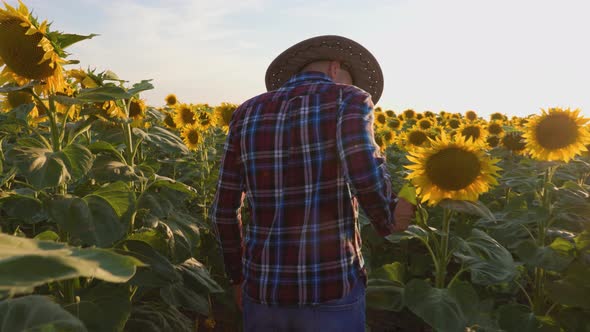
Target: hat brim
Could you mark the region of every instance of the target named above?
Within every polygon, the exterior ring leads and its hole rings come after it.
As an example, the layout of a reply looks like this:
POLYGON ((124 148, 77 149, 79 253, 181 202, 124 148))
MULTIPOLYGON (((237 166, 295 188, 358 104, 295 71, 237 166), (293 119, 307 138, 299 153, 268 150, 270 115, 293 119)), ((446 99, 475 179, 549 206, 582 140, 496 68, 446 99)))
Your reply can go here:
POLYGON ((308 64, 315 61, 324 60, 337 60, 342 61, 351 74, 354 85, 370 93, 374 104, 380 99, 384 83, 382 71, 376 59, 366 48, 354 41, 344 37, 333 35, 325 35, 311 38, 300 42, 290 47, 275 58, 266 71, 265 79, 267 91, 271 91, 279 88, 308 64))

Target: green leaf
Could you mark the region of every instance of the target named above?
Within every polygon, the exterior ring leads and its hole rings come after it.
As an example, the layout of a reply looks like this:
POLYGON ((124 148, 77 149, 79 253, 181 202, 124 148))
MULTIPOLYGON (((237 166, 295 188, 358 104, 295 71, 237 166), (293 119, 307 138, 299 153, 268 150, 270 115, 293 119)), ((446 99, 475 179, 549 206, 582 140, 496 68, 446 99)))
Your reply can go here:
POLYGON ((22 290, 41 285, 49 282, 70 279, 78 277, 90 277, 116 283, 126 282, 135 274, 137 266, 142 265, 139 261, 130 257, 118 254, 110 250, 93 248, 78 248, 70 247, 62 243, 29 239, 4 234, 0 234, 0 291, 18 292, 22 290))
POLYGON ((10 217, 15 218, 22 222, 31 224, 43 221, 47 218, 41 201, 34 196, 34 194, 26 195, 28 194, 21 194, 14 192, 10 192, 4 197, 0 198, 0 204, 3 210, 9 218, 10 217))
POLYGON ((484 232, 478 229, 472 229, 470 237, 464 240, 458 237, 453 238, 457 244, 457 248, 453 253, 464 265, 465 268, 470 271, 471 277, 471 281, 476 284, 485 285, 496 284, 512 280, 517 274, 516 265, 510 252, 494 239, 484 232))
POLYGON ((531 266, 540 267, 548 270, 557 271, 563 271, 574 259, 572 251, 563 251, 559 245, 563 245, 563 242, 560 241, 558 246, 556 246, 558 250, 556 250, 550 246, 538 247, 534 241, 529 240, 520 244, 517 249, 516 253, 522 261, 531 266))
POLYGON ((161 287, 180 282, 183 278, 176 270, 169 260, 151 247, 145 242, 133 240, 125 240, 124 245, 127 250, 125 254, 132 256, 138 259, 149 266, 138 269, 134 278, 129 282, 134 285, 153 287, 161 287))
POLYGON ((545 286, 549 297, 554 301, 563 305, 574 307, 579 307, 587 309, 590 309, 590 285, 588 281, 590 280, 590 267, 581 260, 572 263, 566 270, 562 272, 562 279, 558 280, 547 280, 545 286))
POLYGON ((133 305, 132 309, 132 313, 125 327, 125 331, 159 332, 168 331, 189 332, 194 331, 194 326, 188 318, 174 307, 160 301, 158 302, 140 302, 133 305))
POLYGON ((58 154, 63 161, 64 161, 67 168, 73 179, 79 179, 86 175, 90 170, 92 166, 94 159, 92 152, 85 147, 79 144, 71 144, 67 146, 60 152, 58 154))
POLYGON ((367 307, 378 310, 392 311, 399 312, 404 308, 404 288, 391 281, 379 279, 369 279, 366 291, 366 301, 367 307))
POLYGON ((31 185, 38 189, 42 189, 50 187, 56 187, 69 180, 71 176, 64 162, 60 153, 55 153, 49 149, 45 148, 18 146, 7 152, 7 159, 12 161, 31 185))
POLYGON ((95 88, 86 89, 82 89, 80 93, 76 98, 85 102, 101 102, 113 100, 129 99, 132 95, 130 94, 122 88, 116 86, 108 85, 95 88))
POLYGON ((141 82, 134 84, 132 88, 128 90, 128 93, 131 95, 135 95, 140 92, 153 89, 155 87, 149 82, 152 80, 142 80, 141 82))
POLYGON ((172 179, 167 177, 162 176, 155 174, 153 182, 149 185, 148 189, 154 188, 163 187, 169 188, 186 194, 193 198, 197 196, 197 192, 196 189, 181 182, 172 179))
POLYGON ((195 255, 195 251, 199 244, 200 240, 199 228, 198 228, 194 219, 190 215, 186 215, 179 212, 172 212, 166 219, 161 221, 169 227, 174 237, 174 251, 173 256, 175 262, 183 261, 195 255))
POLYGON ((150 143, 154 145, 158 148, 166 152, 173 153, 177 153, 188 154, 189 150, 180 138, 179 136, 164 128, 155 126, 150 128, 148 132, 142 130, 138 128, 133 128, 133 133, 140 138, 142 138, 145 142, 150 143))
POLYGON ((177 284, 168 285, 160 289, 160 295, 165 302, 174 307, 180 307, 188 310, 197 312, 205 316, 209 315, 209 303, 207 298, 202 295, 198 294, 192 290, 187 288, 181 283, 177 284))
POLYGON ((428 324, 438 331, 445 332, 451 332, 464 331, 469 325, 465 316, 456 300, 450 296, 447 289, 432 288, 430 284, 423 280, 417 279, 412 279, 406 286, 404 292, 404 301, 410 310, 425 321, 428 324))
POLYGON ((123 182, 117 182, 106 185, 100 188, 91 194, 86 196, 85 199, 88 200, 91 198, 98 198, 107 202, 114 210, 119 217, 121 217, 130 211, 128 210, 135 205, 135 196, 133 191, 123 182))
POLYGON ((20 86, 13 84, 7 84, 0 87, 0 93, 6 93, 20 91, 28 90, 32 91, 33 87, 39 84, 39 82, 32 81, 22 86, 20 86))
POLYGON ((441 206, 448 209, 462 213, 479 216, 483 218, 488 220, 495 221, 495 217, 486 205, 480 201, 473 202, 471 201, 456 200, 444 199, 438 204, 441 206))
POLYGON ((212 278, 206 266, 194 258, 188 258, 186 261, 179 265, 175 266, 176 270, 182 275, 184 283, 189 288, 200 292, 213 293, 219 293, 224 292, 223 288, 214 280, 212 278))
POLYGON ((80 302, 69 305, 64 308, 80 318, 88 329, 93 332, 111 332, 115 331, 122 332, 131 312, 131 293, 128 285, 121 285, 102 282, 93 287, 81 289, 79 293, 80 302))
POLYGON ((77 318, 57 304, 53 302, 44 296, 34 295, 1 301, 0 304, 0 330, 8 332, 24 331, 37 332, 45 331, 49 332, 53 331, 58 332, 85 332, 87 330, 83 323, 77 318))
POLYGON ((498 311, 498 320, 500 327, 508 332, 562 332, 551 320, 544 317, 538 317, 533 314, 528 307, 518 304, 508 304, 500 307, 498 311))
POLYGON ((96 36, 100 36, 98 34, 82 35, 73 34, 59 33, 60 34, 56 34, 56 39, 58 44, 61 49, 64 49, 73 44, 87 39, 90 39, 96 36))
POLYGON ((403 265, 399 262, 395 262, 388 264, 384 265, 377 269, 371 272, 370 278, 386 280, 393 282, 399 285, 404 285, 405 281, 405 269, 403 265))
POLYGON ((100 182, 133 181, 140 179, 140 177, 136 173, 133 167, 127 165, 127 164, 120 161, 112 160, 110 157, 98 156, 95 161, 92 169, 92 173, 95 179, 100 182))
POLYGON ((123 236, 125 231, 125 226, 121 221, 119 217, 108 203, 95 198, 62 197, 49 201, 48 206, 49 213, 52 219, 63 229, 69 233, 72 238, 71 241, 86 245, 96 245, 100 247, 109 247, 123 236))
POLYGON ((88 147, 94 154, 103 153, 107 153, 113 156, 118 158, 122 163, 126 162, 120 151, 116 149, 113 145, 108 142, 102 141, 97 141, 88 146, 88 147))

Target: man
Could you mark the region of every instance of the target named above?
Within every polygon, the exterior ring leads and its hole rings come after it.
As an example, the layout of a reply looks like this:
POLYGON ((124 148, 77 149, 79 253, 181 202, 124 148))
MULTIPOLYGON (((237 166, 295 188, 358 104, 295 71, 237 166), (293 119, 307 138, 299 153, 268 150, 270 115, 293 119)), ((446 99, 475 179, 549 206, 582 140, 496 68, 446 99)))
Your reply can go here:
POLYGON ((393 194, 385 161, 373 137, 373 102, 380 98, 383 86, 382 72, 375 58, 360 44, 341 36, 320 36, 300 42, 279 55, 268 68, 266 75, 267 92, 244 102, 233 115, 222 161, 217 191, 211 210, 213 227, 222 249, 227 274, 235 286, 236 302, 243 310, 245 331, 364 331, 366 274, 361 253, 361 242, 358 225, 359 202, 379 234, 383 236, 406 229, 415 211, 414 206, 393 194), (248 202, 251 219, 243 236, 239 210, 245 198, 248 202))

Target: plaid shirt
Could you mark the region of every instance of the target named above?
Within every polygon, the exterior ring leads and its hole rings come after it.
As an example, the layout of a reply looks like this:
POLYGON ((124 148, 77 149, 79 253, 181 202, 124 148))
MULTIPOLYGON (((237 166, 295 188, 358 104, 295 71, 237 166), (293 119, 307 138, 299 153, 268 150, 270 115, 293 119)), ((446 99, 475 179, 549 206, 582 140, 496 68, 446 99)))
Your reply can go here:
POLYGON ((391 191, 391 181, 385 163, 373 135, 373 105, 369 93, 350 85, 335 84, 327 75, 317 72, 305 72, 294 76, 278 90, 265 93, 243 103, 234 113, 225 145, 216 195, 211 210, 213 228, 222 249, 226 272, 235 285, 245 280, 245 293, 258 303, 285 305, 304 305, 315 304, 346 296, 358 280, 366 281, 358 222, 359 203, 380 235, 385 236, 392 232, 395 194, 391 191), (242 238, 242 223, 239 211, 244 199, 248 200, 251 219, 242 238))

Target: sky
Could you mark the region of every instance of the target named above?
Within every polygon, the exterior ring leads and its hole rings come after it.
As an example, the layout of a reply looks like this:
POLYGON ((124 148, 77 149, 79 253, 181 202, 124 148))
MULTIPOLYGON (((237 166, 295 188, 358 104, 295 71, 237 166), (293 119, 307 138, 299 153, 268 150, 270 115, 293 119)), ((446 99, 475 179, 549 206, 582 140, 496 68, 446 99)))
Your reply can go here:
MULTIPOLYGON (((520 116, 539 113, 548 107, 580 108, 585 116, 590 116, 590 0, 368 0, 364 1, 338 0, 206 0, 50 0, 24 0, 39 19, 53 21, 52 29, 71 33, 100 35, 67 48, 71 59, 80 60, 80 67, 114 71, 120 78, 133 82, 151 78, 156 89, 142 94, 150 105, 163 106, 166 94, 175 93, 181 102, 218 104, 222 102, 240 103, 265 91, 264 75, 268 66, 277 55, 297 42, 319 35, 336 34, 355 40, 367 48, 378 59, 384 74, 384 92, 377 106, 398 111, 407 109, 455 112, 474 110, 484 117, 495 112, 520 116)), ((17 0, 8 0, 9 4, 15 5, 17 0)))

